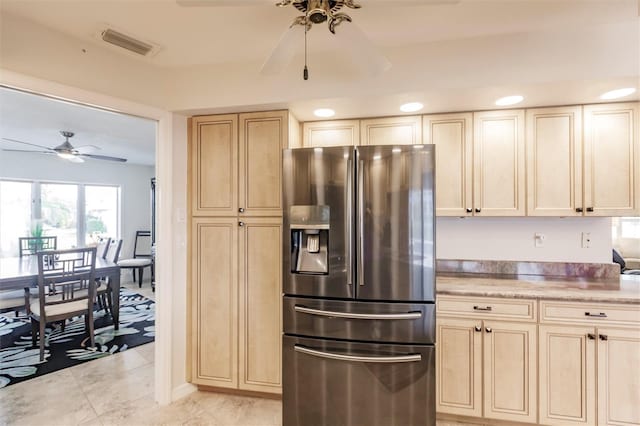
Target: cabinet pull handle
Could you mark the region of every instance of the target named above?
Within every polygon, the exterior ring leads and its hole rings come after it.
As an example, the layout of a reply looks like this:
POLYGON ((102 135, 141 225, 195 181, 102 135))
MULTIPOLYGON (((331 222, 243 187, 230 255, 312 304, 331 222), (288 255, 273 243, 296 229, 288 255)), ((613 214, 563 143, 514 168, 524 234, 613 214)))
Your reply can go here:
POLYGON ((579 207, 575 209, 576 212, 581 213, 583 212, 583 208, 581 207, 579 207))
POLYGON ((485 327, 487 328, 485 329, 487 333, 491 333, 492 331, 493 330, 489 327, 485 327))
POLYGON ((245 209, 241 207, 237 210, 241 213, 244 213, 245 211, 245 209))
POLYGON ((586 211, 589 212, 593 212, 594 210, 594 208, 592 207, 587 207, 586 211))
POLYGON ((589 340, 594 340, 596 339, 596 335, 592 333, 588 333, 587 336, 589 340))
POLYGON ((481 326, 475 326, 475 331, 477 332, 481 332, 482 330, 481 326))
POLYGON ((602 341, 606 341, 608 340, 608 336, 606 335, 601 334, 600 333, 599 338, 602 341))
POLYGON ((485 307, 479 306, 473 306, 473 309, 477 311, 492 311, 492 307, 490 306, 483 306, 485 307))
POLYGON ((470 208, 466 208, 466 212, 468 213, 472 213, 474 211, 470 208))
POLYGON ((481 209, 479 208, 475 208, 475 212, 478 213, 482 212, 481 211, 481 209))
POLYGON ((602 318, 606 318, 607 317, 606 313, 602 312, 598 313, 585 312, 585 316, 592 317, 602 318))
POLYGON ((245 225, 245 223, 241 221, 239 221, 238 224, 240 227, 244 227, 245 225))

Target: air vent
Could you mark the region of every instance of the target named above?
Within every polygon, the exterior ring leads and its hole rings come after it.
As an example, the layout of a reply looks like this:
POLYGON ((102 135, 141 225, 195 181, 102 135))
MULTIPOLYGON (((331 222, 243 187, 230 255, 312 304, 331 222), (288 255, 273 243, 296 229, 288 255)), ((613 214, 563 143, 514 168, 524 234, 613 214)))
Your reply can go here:
POLYGON ((151 52, 154 46, 138 40, 119 32, 111 29, 108 29, 102 32, 102 38, 104 41, 144 56, 151 52))

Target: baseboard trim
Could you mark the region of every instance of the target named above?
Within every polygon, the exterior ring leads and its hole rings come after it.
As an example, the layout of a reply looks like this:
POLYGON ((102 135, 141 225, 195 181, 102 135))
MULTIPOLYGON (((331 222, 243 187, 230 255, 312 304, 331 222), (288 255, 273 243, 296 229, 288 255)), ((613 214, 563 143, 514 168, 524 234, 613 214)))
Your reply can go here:
POLYGON ((171 397, 172 402, 181 399, 196 391, 197 387, 189 383, 184 383, 173 389, 172 388, 171 397))

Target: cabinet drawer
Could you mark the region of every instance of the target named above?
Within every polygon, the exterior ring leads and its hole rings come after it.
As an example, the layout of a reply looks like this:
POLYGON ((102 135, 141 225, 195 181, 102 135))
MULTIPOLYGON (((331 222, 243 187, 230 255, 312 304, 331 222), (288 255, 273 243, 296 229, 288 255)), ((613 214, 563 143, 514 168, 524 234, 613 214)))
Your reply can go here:
POLYGON ((537 317, 536 301, 524 299, 520 300, 480 297, 438 296, 436 300, 436 309, 438 315, 450 315, 470 317, 498 318, 525 321, 536 321, 537 317))
POLYGON ((621 325, 640 326, 640 306, 634 305, 621 305, 601 303, 601 304, 574 302, 540 301, 541 322, 546 323, 562 322, 585 323, 597 325, 600 324, 621 325))

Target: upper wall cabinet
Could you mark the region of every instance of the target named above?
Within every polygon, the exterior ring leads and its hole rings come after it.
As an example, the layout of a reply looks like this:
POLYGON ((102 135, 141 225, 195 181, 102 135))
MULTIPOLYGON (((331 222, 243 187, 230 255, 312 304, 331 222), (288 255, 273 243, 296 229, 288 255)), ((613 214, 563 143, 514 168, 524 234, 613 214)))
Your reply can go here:
POLYGON ((189 155, 191 171, 191 213, 195 216, 280 216, 282 207, 281 194, 281 185, 282 149, 287 147, 289 130, 288 115, 287 111, 275 111, 230 115, 200 116, 192 118, 189 155))
POLYGON ((360 121, 361 145, 397 145, 422 144, 422 121, 421 116, 399 116, 397 117, 391 117, 368 119, 360 121))
POLYGON ((473 197, 472 179, 473 175, 472 118, 472 113, 457 113, 452 114, 424 115, 423 120, 423 130, 424 144, 436 144, 436 215, 441 216, 461 216, 472 215, 473 197))
POLYGON ((227 115, 201 116, 192 118, 190 129, 189 159, 191 184, 191 206, 192 214, 198 216, 228 216, 237 214, 238 204, 238 117, 235 113, 227 115))
POLYGON ((525 216, 525 161, 524 110, 501 110, 474 113, 474 214, 482 216, 525 216))
POLYGON ((527 141, 527 216, 581 216, 582 208, 582 109, 579 105, 570 107, 544 108, 526 110, 527 141))
POLYGON ((639 199, 640 181, 640 149, 638 139, 638 103, 618 103, 612 104, 588 105, 584 107, 584 197, 585 215, 612 216, 629 216, 640 213, 639 199))
POLYGON ((336 120, 332 121, 304 122, 303 126, 303 146, 308 147, 322 147, 350 145, 354 146, 359 144, 360 133, 359 120, 336 120))

